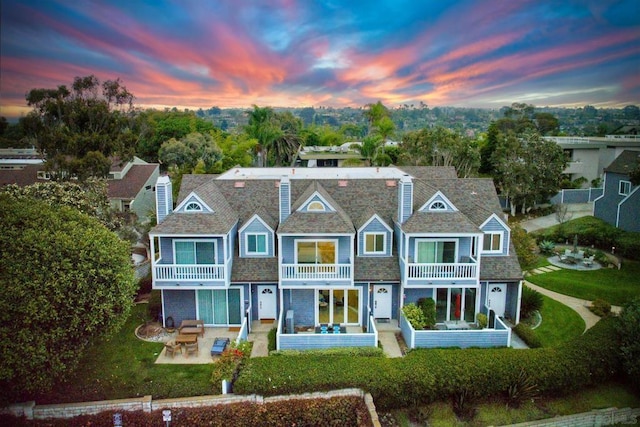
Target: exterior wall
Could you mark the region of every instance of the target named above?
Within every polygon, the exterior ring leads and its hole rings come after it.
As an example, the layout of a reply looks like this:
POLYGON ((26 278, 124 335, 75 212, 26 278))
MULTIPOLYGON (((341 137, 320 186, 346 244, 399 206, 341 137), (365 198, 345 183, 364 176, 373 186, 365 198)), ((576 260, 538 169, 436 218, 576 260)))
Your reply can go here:
POLYGON ((200 201, 194 196, 191 196, 179 204, 182 206, 180 210, 176 210, 173 212, 180 213, 190 213, 185 210, 185 209, 188 204, 192 202, 199 204, 202 208, 202 212, 200 213, 210 213, 212 212, 204 203, 200 201))
POLYGON ((618 221, 618 227, 626 231, 636 232, 640 232, 640 187, 635 187, 631 194, 620 204, 620 207, 618 221))
POLYGON ((281 334, 279 337, 279 346, 278 350, 304 350, 319 349, 341 347, 377 347, 376 334, 370 333, 346 334, 325 334, 327 335, 309 333, 307 334, 281 334))
POLYGON ((403 178, 398 185, 399 196, 398 199, 398 222, 403 223, 412 215, 413 203, 413 185, 410 178, 406 177, 408 179, 403 178))
POLYGON ((166 321, 167 317, 172 317, 174 321, 175 327, 179 326, 183 319, 196 319, 196 303, 195 290, 162 290, 163 310, 164 321, 166 327, 166 321))
POLYGON ((285 306, 284 308, 285 312, 290 309, 294 311, 294 325, 315 326, 315 289, 304 290, 298 289, 293 289, 291 290, 285 290, 285 306))
POLYGON ((486 253, 482 252, 482 248, 479 249, 483 256, 495 256, 506 255, 508 251, 509 243, 509 230, 502 225, 496 218, 491 218, 484 226, 482 229, 483 232, 493 232, 500 231, 504 232, 503 236, 502 245, 502 251, 499 253, 486 253))
POLYGON ((518 298, 520 282, 506 281, 483 281, 480 288, 481 308, 480 312, 488 315, 488 308, 486 307, 488 288, 493 284, 506 284, 505 316, 517 322, 518 298))
POLYGON ((572 150, 572 156, 571 161, 574 167, 575 172, 571 173, 571 179, 574 180, 582 177, 586 178, 589 182, 600 177, 602 169, 600 166, 600 149, 582 149, 578 148, 572 150))
POLYGON ((159 167, 157 167, 154 172, 145 183, 135 197, 130 207, 131 211, 135 213, 140 221, 146 221, 151 212, 155 212, 155 200, 154 187, 159 175, 159 167))
POLYGON ((318 202, 322 204, 327 212, 334 210, 335 210, 335 207, 331 206, 322 199, 319 195, 315 194, 314 196, 309 199, 305 205, 301 207, 300 211, 303 212, 314 212, 308 210, 308 205, 313 202, 318 202))
POLYGON ((594 202, 594 216, 603 220, 611 225, 616 226, 618 204, 626 197, 619 195, 619 184, 621 180, 628 180, 628 176, 610 172, 605 173, 604 192, 603 196, 594 202))
POLYGON ((392 234, 384 224, 380 222, 377 218, 374 218, 366 227, 359 231, 357 237, 358 245, 356 250, 356 254, 360 256, 391 256, 392 247, 393 245, 392 234), (385 244, 385 254, 364 254, 365 248, 365 233, 371 233, 369 232, 381 233, 385 233, 386 237, 385 244))
POLYGON ((245 226, 240 233, 239 239, 240 257, 274 257, 274 236, 272 231, 256 218, 254 218, 252 222, 245 226), (253 233, 266 233, 267 235, 266 241, 267 249, 267 255, 253 255, 247 254, 246 241, 246 235, 253 233))
MULTIPOLYGON (((277 283, 262 283, 258 284, 251 284, 250 289, 251 295, 246 295, 245 301, 251 301, 251 315, 253 319, 258 319, 258 315, 259 301, 258 299, 259 295, 257 289, 258 286, 273 286, 277 294, 278 290, 277 283)), ((281 302, 279 296, 276 299, 276 319, 279 314, 281 310, 280 304, 281 302)), ((249 286, 246 287, 249 289, 249 286)))
POLYGON ((202 236, 201 238, 189 237, 182 238, 164 237, 160 237, 161 264, 174 264, 173 241, 176 240, 186 240, 190 241, 207 240, 216 240, 216 252, 215 256, 217 264, 224 264, 224 243, 222 238, 202 236))
POLYGON ((295 263, 295 240, 304 239, 310 240, 319 239, 338 239, 338 257, 337 262, 343 264, 351 263, 350 257, 351 255, 351 236, 324 236, 302 235, 298 236, 284 236, 281 241, 282 244, 280 250, 281 257, 284 264, 291 264, 295 263))
POLYGON ((413 260, 413 262, 418 262, 415 258, 416 240, 431 239, 429 240, 449 241, 453 240, 457 241, 457 255, 456 262, 460 262, 461 257, 471 257, 471 237, 450 237, 452 238, 444 237, 431 237, 428 235, 424 236, 416 237, 410 237, 409 242, 409 250, 408 255, 410 260, 413 260))
MULTIPOLYGON (((370 283, 356 283, 356 286, 363 286, 363 292, 362 294, 368 303, 369 308, 373 307, 374 292, 369 292, 368 289, 376 285, 392 285, 392 299, 391 303, 392 305, 391 318, 396 319, 398 318, 400 307, 400 303, 403 297, 401 288, 399 283, 383 282, 372 282, 370 283)), ((362 320, 362 325, 367 325, 369 318, 369 314, 367 311, 367 306, 363 307, 362 320)))
POLYGON ((404 305, 411 303, 417 303, 418 299, 423 298, 434 298, 434 292, 433 288, 429 288, 425 287, 426 288, 406 288, 404 291, 404 305))

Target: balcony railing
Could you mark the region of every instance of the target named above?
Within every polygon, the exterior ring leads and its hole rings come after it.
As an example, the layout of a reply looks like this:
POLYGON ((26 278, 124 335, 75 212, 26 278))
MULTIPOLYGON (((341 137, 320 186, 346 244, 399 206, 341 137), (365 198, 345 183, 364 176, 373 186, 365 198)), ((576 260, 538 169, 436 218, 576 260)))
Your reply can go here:
POLYGON ((200 265, 156 264, 155 269, 155 281, 192 281, 215 280, 225 280, 225 266, 221 264, 217 265, 200 265))
POLYGON ((351 278, 351 264, 283 264, 281 267, 281 280, 330 280, 345 279, 347 280, 351 278))
POLYGON ((477 264, 471 263, 408 263, 408 279, 472 279, 477 277, 477 264))

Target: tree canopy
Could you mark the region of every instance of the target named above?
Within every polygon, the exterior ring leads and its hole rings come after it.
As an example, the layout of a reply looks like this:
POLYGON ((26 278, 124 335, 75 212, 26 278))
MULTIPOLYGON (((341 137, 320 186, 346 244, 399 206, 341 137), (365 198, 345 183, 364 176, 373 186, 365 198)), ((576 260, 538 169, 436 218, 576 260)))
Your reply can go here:
POLYGON ((72 177, 83 179, 92 176, 103 177, 107 175, 111 164, 110 157, 117 157, 123 160, 128 160, 134 155, 136 136, 131 129, 134 96, 124 87, 119 79, 106 81, 102 84, 94 75, 83 77, 76 77, 70 89, 65 84, 53 89, 32 89, 26 96, 27 104, 34 109, 25 117, 23 125, 25 133, 32 138, 39 150, 46 159, 46 167, 51 173, 53 179, 68 179, 72 177))
POLYGON ((94 219, 69 207, 52 205, 29 197, 14 197, 7 194, 0 194, 0 280, 4 286, 0 298, 0 349, 3 359, 0 369, 0 388, 17 394, 49 389, 57 380, 64 377, 77 366, 78 360, 92 340, 103 339, 122 327, 130 312, 136 287, 132 269, 128 245, 94 219))

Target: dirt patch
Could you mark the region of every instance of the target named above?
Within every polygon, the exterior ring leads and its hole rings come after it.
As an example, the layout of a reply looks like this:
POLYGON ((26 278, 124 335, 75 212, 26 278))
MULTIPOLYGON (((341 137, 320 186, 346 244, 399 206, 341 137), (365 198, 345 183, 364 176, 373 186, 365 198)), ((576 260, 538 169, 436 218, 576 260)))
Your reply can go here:
POLYGON ((408 348, 408 347, 401 333, 397 332, 395 335, 397 341, 403 356, 407 354, 408 348))
POLYGON ((148 322, 141 325, 136 329, 135 334, 138 338, 146 341, 163 342, 167 341, 172 335, 158 322, 148 322))

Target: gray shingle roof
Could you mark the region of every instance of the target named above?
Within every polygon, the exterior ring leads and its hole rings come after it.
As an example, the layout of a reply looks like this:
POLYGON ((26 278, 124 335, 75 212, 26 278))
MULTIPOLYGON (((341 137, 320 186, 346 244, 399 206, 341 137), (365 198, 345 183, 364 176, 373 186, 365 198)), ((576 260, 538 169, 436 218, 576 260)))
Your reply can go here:
POLYGON ((391 257, 364 257, 356 256, 354 264, 354 280, 367 282, 370 281, 400 281, 400 275, 399 262, 397 257, 395 254, 391 257))
POLYGON ((607 167, 605 168, 605 172, 610 172, 622 174, 627 175, 636 167, 640 164, 640 151, 635 151, 625 150, 607 167))
POLYGON ((515 249, 511 243, 509 251, 509 256, 483 256, 481 259, 480 280, 521 280, 523 277, 523 273, 518 261, 515 249))
POLYGON ((285 234, 312 233, 316 234, 321 233, 355 233, 352 223, 345 220, 344 217, 337 212, 299 212, 295 211, 278 227, 278 233, 285 234))
POLYGON ((412 216, 402 225, 402 229, 408 233, 445 233, 449 232, 462 233, 479 233, 480 231, 477 225, 470 221, 465 215, 460 212, 414 212, 412 216))

